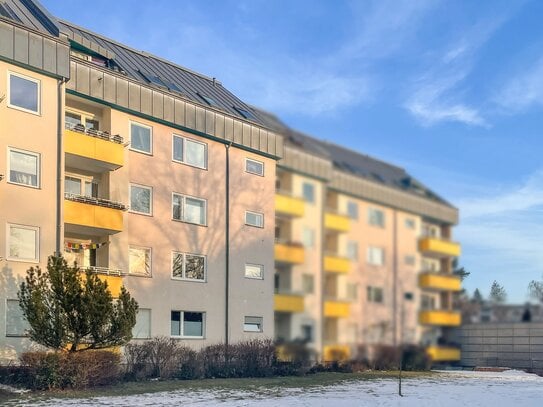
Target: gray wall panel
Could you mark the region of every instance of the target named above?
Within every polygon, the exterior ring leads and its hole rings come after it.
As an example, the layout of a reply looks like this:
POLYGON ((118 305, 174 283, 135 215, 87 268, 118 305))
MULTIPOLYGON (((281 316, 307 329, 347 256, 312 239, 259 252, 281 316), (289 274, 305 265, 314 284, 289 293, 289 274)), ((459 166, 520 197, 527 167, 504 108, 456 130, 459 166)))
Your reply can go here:
MULTIPOLYGON (((54 41, 44 37, 43 42, 43 70, 50 72, 54 72, 57 67, 57 45, 54 41)), ((68 66, 69 71, 70 70, 71 66, 68 66)), ((71 75, 66 75, 69 76, 71 75)))
POLYGON ((225 140, 229 141, 233 141, 234 139, 234 121, 233 119, 229 117, 225 117, 224 119, 225 131, 225 137, 224 135, 225 140))
POLYGON ((195 129, 200 132, 205 132, 206 128, 205 120, 206 120, 205 110, 202 108, 196 105, 195 110, 195 129))
POLYGON ((89 96, 90 88, 90 69, 83 65, 78 65, 76 71, 76 88, 75 86, 76 91, 84 94, 89 96))
POLYGON ((144 87, 137 85, 139 89, 140 95, 140 111, 145 114, 148 115, 152 115, 153 113, 153 109, 152 90, 149 89, 144 87))
POLYGON ((153 91, 152 94, 152 113, 153 117, 155 117, 159 119, 163 119, 164 117, 164 97, 161 93, 153 91))
POLYGON ((164 98, 164 105, 163 116, 164 120, 174 123, 175 121, 175 110, 174 99, 170 96, 165 95, 164 98))
POLYGON ((215 120, 215 129, 214 133, 216 137, 221 139, 225 139, 225 120, 224 116, 220 115, 216 115, 215 120))
POLYGON ((28 38, 28 31, 22 29, 15 26, 14 43, 14 60, 21 63, 28 64, 29 47, 28 38))
POLYGON ((113 76, 108 74, 104 74, 104 80, 103 78, 104 86, 104 100, 111 103, 115 103, 117 98, 116 95, 116 78, 113 76))
POLYGON ((4 22, 0 21, 0 55, 6 58, 13 59, 14 55, 14 27, 4 22))
POLYGON ((182 101, 178 100, 175 100, 174 109, 175 107, 175 120, 174 122, 179 125, 184 126, 186 125, 186 103, 182 101))
POLYGON ((196 123, 196 113, 195 106, 190 104, 186 103, 185 110, 185 126, 189 128, 195 129, 196 123))
POLYGON ((217 136, 215 132, 215 116, 214 112, 206 110, 205 117, 205 133, 210 135, 217 136))
POLYGON ((90 96, 97 98, 104 99, 104 80, 103 73, 99 71, 95 70, 90 70, 90 96))
POLYGON ((242 123, 242 139, 241 144, 249 146, 251 145, 251 126, 245 123, 242 123))
POLYGON ((43 37, 33 33, 29 33, 29 65, 30 65, 38 69, 43 69, 43 37))
POLYGON ((69 46, 63 44, 57 43, 57 74, 63 77, 69 77, 70 69, 69 71, 70 59, 70 55, 69 46))
POLYGON ((120 80, 118 77, 116 80, 116 102, 119 106, 128 108, 129 104, 129 89, 128 82, 126 81, 120 80))
POLYGON ((239 121, 234 119, 233 139, 234 143, 241 144, 242 144, 243 140, 242 135, 242 123, 239 121))
POLYGON ((141 103, 141 101, 140 86, 134 83, 129 82, 128 87, 128 107, 133 110, 140 111, 141 103))

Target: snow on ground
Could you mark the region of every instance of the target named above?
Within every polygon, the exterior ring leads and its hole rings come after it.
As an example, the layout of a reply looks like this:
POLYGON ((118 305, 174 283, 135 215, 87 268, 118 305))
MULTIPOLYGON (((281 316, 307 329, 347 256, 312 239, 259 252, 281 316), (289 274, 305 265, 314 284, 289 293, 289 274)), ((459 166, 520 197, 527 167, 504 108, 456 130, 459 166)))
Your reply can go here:
MULTIPOLYGON (((354 380, 331 386, 299 388, 284 388, 278 387, 262 388, 252 391, 241 391, 221 389, 210 389, 186 392, 187 390, 126 396, 99 397, 84 399, 67 399, 29 400, 23 405, 44 407, 55 406, 148 406, 156 407, 169 406, 253 406, 273 407, 278 406, 296 407, 301 406, 345 407, 358 406, 379 406, 430 407, 490 406, 494 407, 509 406, 519 407, 543 405, 543 377, 511 370, 503 372, 474 372, 468 371, 442 372, 430 377, 404 379, 402 383, 403 397, 398 397, 398 382, 392 379, 354 380)), ((21 405, 22 399, 18 401, 6 406, 21 405)))

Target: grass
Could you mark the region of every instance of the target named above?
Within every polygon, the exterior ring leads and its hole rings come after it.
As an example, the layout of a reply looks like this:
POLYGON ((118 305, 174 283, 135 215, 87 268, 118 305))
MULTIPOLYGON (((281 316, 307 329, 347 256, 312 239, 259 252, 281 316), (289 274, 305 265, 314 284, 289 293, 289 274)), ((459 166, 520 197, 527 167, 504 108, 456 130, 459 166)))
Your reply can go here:
MULTIPOLYGON (((303 376, 293 376, 261 378, 219 379, 146 381, 134 382, 124 382, 113 385, 83 390, 47 391, 33 392, 20 395, 5 392, 0 389, 0 405, 8 401, 14 401, 20 403, 27 401, 52 398, 87 398, 105 396, 125 396, 146 393, 163 392, 183 390, 197 391, 214 390, 222 390, 249 391, 257 393, 266 392, 273 392, 279 388, 305 388, 334 385, 349 381, 358 380, 393 379, 398 377, 398 371, 367 371, 358 373, 324 373, 310 374, 303 376)), ((407 379, 432 376, 432 372, 409 372, 402 372, 402 377, 407 379)))

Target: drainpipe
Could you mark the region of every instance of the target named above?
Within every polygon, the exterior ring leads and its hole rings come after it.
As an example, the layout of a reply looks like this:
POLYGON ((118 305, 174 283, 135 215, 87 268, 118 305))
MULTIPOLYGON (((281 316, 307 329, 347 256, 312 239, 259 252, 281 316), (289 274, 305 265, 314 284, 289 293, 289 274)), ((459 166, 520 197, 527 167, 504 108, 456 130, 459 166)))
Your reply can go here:
POLYGON ((62 225, 62 205, 63 201, 62 192, 62 152, 63 125, 62 121, 63 109, 62 96, 63 98, 63 85, 66 81, 66 77, 58 80, 57 99, 57 175, 57 183, 56 187, 57 191, 56 202, 56 230, 55 253, 56 257, 62 255, 61 248, 61 243, 62 235, 61 237, 62 225))
POLYGON ((398 291, 398 272, 397 268, 398 264, 397 253, 397 211, 393 209, 393 266, 393 319, 393 344, 395 348, 397 345, 397 321, 398 297, 397 299, 398 291))
POLYGON ((228 349, 229 343, 229 278, 230 244, 230 171, 230 162, 229 151, 232 144, 231 141, 229 144, 225 144, 226 163, 225 194, 225 246, 225 319, 225 344, 228 349))

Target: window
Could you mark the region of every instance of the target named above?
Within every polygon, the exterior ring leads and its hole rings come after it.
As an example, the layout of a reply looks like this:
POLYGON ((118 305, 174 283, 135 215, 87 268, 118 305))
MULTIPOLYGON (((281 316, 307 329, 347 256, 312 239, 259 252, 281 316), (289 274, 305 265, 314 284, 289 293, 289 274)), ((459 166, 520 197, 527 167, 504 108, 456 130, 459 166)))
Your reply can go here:
POLYGON ((422 294, 421 297, 421 309, 426 310, 430 310, 435 309, 436 304, 435 303, 435 298, 426 294, 422 294))
POLYGON ((40 114, 40 81, 20 74, 12 73, 8 73, 8 93, 9 95, 8 106, 14 108, 31 113, 40 114))
POLYGON ((314 291, 314 276, 310 274, 303 274, 302 277, 302 284, 303 292, 306 294, 312 294, 314 291))
POLYGON ((172 160, 181 163, 200 168, 205 169, 207 168, 207 144, 183 137, 177 135, 173 135, 172 160))
POLYGON ((139 308, 136 315, 136 323, 132 330, 132 335, 134 339, 146 339, 151 338, 151 309, 139 308))
POLYGON ((172 218, 175 220, 202 225, 206 225, 206 209, 207 205, 205 200, 173 193, 172 198, 172 218))
POLYGON ((302 241, 304 246, 308 248, 310 248, 314 247, 315 239, 315 231, 312 229, 305 227, 304 226, 302 233, 302 241))
POLYGON ((206 256, 174 252, 172 258, 172 278, 179 279, 205 281, 206 275, 206 256))
POLYGON ((367 250, 367 260, 368 264, 375 265, 379 265, 379 266, 384 264, 384 250, 381 248, 376 247, 372 247, 370 246, 367 250))
POLYGON ((37 227, 18 225, 12 224, 8 224, 7 231, 8 236, 7 241, 8 244, 7 251, 9 259, 15 260, 35 262, 39 262, 39 228, 37 227))
POLYGON ((197 95, 210 106, 219 107, 219 105, 216 101, 216 100, 211 97, 204 95, 199 92, 197 92, 197 95))
POLYGON ((8 150, 9 182, 11 183, 39 188, 40 184, 40 156, 39 154, 21 150, 11 149, 8 150))
POLYGON ((381 210, 373 208, 369 208, 368 211, 368 223, 371 225, 380 227, 384 227, 385 225, 384 212, 381 210))
POLYGON ((134 246, 129 246, 129 274, 144 276, 151 276, 151 248, 147 248, 134 246))
POLYGON ((130 186, 130 211, 136 213, 150 215, 152 215, 152 188, 140 185, 132 184, 130 186))
POLYGON ((347 298, 352 301, 357 300, 358 296, 358 284, 348 283, 346 287, 347 294, 347 298))
POLYGON ((251 226, 262 228, 263 228, 264 215, 261 213, 246 211, 245 214, 245 224, 251 226))
POLYGON ((406 255, 404 259, 405 264, 408 265, 414 266, 416 262, 416 260, 415 256, 411 255, 406 255))
POLYGON ((182 337, 204 338, 204 313, 200 312, 175 311, 171 311, 171 336, 182 337))
POLYGON ((245 118, 251 120, 256 121, 256 118, 253 113, 246 109, 239 107, 233 107, 245 118))
POLYGON ((315 202, 315 198, 314 185, 312 184, 307 183, 303 183, 302 188, 302 193, 304 200, 310 203, 314 203, 315 202))
POLYGON ((408 229, 414 229, 416 228, 416 224, 415 219, 411 218, 405 218, 404 224, 405 222, 405 227, 408 229))
POLYGON ((246 278, 259 279, 263 279, 263 275, 264 267, 263 265, 251 264, 245 264, 245 276, 246 278))
POLYGON ((84 126, 85 130, 100 130, 99 121, 95 116, 88 113, 83 113, 72 111, 65 111, 65 122, 67 127, 71 129, 79 125, 84 126))
POLYGON ((152 154, 152 128, 148 126, 138 123, 134 122, 130 122, 130 149, 132 150, 149 154, 152 154))
POLYGON ((382 303, 384 302, 383 293, 383 289, 379 287, 375 287, 369 286, 367 288, 367 300, 370 302, 378 303, 382 303))
POLYGON ((19 300, 14 300, 8 299, 6 303, 6 336, 27 336, 26 332, 30 327, 28 323, 23 314, 22 310, 19 305, 19 300))
POLYGON ((347 204, 347 212, 348 216, 352 219, 358 219, 358 206, 356 202, 350 201, 347 204))
POLYGON ((246 157, 245 164, 245 170, 247 173, 256 174, 254 175, 264 176, 264 163, 259 161, 247 158, 246 157))
POLYGON ((354 241, 349 241, 347 244, 347 257, 352 260, 355 261, 358 259, 358 242, 354 241))
POLYGON ((65 195, 77 195, 98 198, 98 184, 94 182, 92 178, 88 177, 77 176, 71 175, 65 175, 65 195))
POLYGON ((302 340, 305 342, 313 342, 313 326, 309 324, 304 324, 301 326, 302 336, 302 340))
POLYGON ((262 325, 263 319, 262 317, 258 317, 246 316, 244 319, 244 331, 247 332, 262 332, 262 325))

